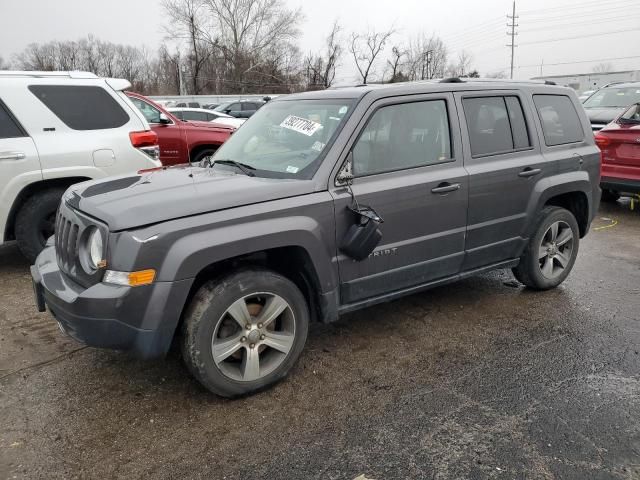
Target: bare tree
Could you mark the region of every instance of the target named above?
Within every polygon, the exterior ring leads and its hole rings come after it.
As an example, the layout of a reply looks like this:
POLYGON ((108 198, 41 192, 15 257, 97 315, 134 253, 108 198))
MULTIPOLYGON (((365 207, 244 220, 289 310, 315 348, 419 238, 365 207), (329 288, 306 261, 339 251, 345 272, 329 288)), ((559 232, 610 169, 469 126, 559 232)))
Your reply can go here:
POLYGON ((407 51, 401 47, 395 46, 392 49, 392 56, 390 60, 387 60, 387 65, 391 72, 389 83, 392 83, 405 81, 409 78, 402 72, 402 67, 404 62, 403 60, 407 55, 407 51))
POLYGON ((275 46, 291 44, 300 34, 298 26, 303 17, 300 9, 294 10, 289 9, 283 0, 205 0, 211 15, 212 24, 217 30, 217 36, 208 40, 220 50, 229 68, 229 78, 224 81, 233 84, 235 88, 244 91, 246 86, 251 85, 251 78, 260 77, 260 70, 266 63, 264 57, 267 52, 272 51, 275 46), (250 71, 252 74, 247 81, 247 75, 250 71))
POLYGON ((469 53, 462 49, 459 53, 455 64, 450 64, 448 68, 447 74, 452 77, 466 77, 471 69, 471 65, 473 58, 469 53))
POLYGON ((169 24, 165 26, 165 30, 172 39, 178 38, 186 40, 189 46, 190 73, 192 93, 197 94, 201 91, 200 78, 201 73, 212 52, 207 43, 202 40, 206 37, 208 12, 204 0, 163 0, 162 5, 170 20, 169 24))
POLYGON ((376 60, 384 48, 388 40, 394 33, 393 29, 388 30, 379 32, 380 31, 371 30, 364 34, 353 33, 351 37, 351 41, 349 49, 352 54, 363 84, 366 84, 370 76, 373 72, 373 67, 376 60))
POLYGON ((604 62, 598 64, 593 67, 592 72, 595 73, 606 73, 611 72, 614 70, 614 66, 612 63, 608 62, 604 62))
POLYGON ((408 51, 408 76, 411 81, 444 77, 447 68, 448 52, 447 48, 443 41, 437 36, 426 37, 425 34, 412 39, 410 43, 410 47, 408 51))
POLYGON ((11 67, 10 66, 0 55, 0 70, 7 70, 11 67))
POLYGON ((506 71, 502 70, 503 71, 499 71, 491 72, 486 74, 486 78, 505 79, 507 78, 507 74, 506 71))
POLYGON ((335 78, 337 65, 343 50, 340 41, 340 37, 341 28, 337 20, 333 24, 332 30, 326 39, 325 53, 316 55, 309 55, 305 60, 307 83, 308 88, 327 88, 331 86, 335 78))

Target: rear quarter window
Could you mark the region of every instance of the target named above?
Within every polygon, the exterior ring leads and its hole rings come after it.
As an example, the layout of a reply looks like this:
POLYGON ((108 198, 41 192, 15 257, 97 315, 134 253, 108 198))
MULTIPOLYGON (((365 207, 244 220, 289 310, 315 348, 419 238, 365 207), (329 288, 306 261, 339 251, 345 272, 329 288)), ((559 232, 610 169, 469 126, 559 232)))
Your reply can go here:
POLYGON ((585 139, 580 119, 572 101, 567 95, 532 95, 542 126, 545 142, 547 146, 553 146, 579 142, 585 139))
POLYGON ((25 132, 14 118, 2 101, 0 99, 0 139, 15 138, 23 137, 27 136, 25 132))
POLYGON ((97 86, 59 85, 30 85, 29 90, 69 128, 82 131, 118 128, 129 122, 130 118, 114 98, 102 88, 97 86))

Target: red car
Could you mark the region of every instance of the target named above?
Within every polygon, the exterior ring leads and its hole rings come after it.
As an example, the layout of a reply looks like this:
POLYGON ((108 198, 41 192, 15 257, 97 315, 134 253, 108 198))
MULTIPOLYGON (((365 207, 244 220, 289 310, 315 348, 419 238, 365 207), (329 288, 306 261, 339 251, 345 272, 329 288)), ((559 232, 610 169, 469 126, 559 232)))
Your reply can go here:
POLYGON ((160 148, 160 160, 163 165, 173 165, 199 161, 215 152, 219 146, 225 142, 235 130, 235 128, 225 125, 201 121, 182 121, 151 100, 138 93, 126 92, 126 94, 134 104, 142 113, 150 125, 151 129, 157 134, 160 148))
POLYGON ((621 194, 640 194, 640 103, 635 103, 615 120, 595 135, 596 142, 600 148, 602 153, 601 180, 601 187, 603 191, 603 200, 617 200, 621 194))

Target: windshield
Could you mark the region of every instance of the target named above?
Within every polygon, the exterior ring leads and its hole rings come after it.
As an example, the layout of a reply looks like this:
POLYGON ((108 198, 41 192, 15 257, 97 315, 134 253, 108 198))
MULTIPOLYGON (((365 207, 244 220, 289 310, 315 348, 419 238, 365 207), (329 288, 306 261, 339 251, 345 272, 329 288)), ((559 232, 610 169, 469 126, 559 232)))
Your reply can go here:
POLYGON ((621 123, 640 123, 640 103, 633 105, 624 113, 620 116, 619 121, 621 123))
POLYGON ((260 109, 217 150, 213 160, 232 160, 249 166, 256 169, 256 175, 283 178, 311 178, 317 168, 318 162, 351 108, 352 100, 303 100, 271 102, 260 109))
POLYGON ((598 91, 586 100, 583 104, 585 108, 615 108, 626 107, 634 103, 640 102, 640 86, 638 87, 616 88, 605 88, 598 91))

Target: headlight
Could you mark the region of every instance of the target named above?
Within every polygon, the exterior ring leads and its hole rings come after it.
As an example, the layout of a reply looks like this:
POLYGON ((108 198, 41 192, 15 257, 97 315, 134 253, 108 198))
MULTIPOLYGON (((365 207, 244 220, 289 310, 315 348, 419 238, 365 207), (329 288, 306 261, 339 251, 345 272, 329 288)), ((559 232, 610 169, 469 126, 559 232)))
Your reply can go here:
POLYGON ((104 244, 102 235, 99 229, 95 228, 90 234, 87 240, 87 249, 89 264, 91 268, 96 269, 103 267, 104 253, 104 244))

